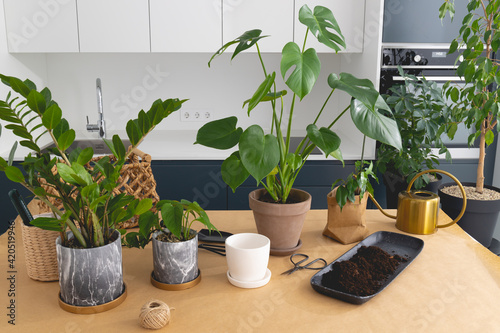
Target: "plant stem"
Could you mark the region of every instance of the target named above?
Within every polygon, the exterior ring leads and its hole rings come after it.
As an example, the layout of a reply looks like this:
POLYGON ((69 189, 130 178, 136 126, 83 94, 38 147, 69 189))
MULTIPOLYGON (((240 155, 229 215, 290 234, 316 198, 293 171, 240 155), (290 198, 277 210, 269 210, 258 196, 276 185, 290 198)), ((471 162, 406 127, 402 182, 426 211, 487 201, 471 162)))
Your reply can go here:
POLYGON ((345 112, 347 112, 348 109, 349 111, 350 105, 348 105, 333 121, 327 128, 329 129, 342 117, 345 112))
POLYGON ((335 90, 336 89, 332 89, 332 90, 327 98, 324 103, 318 114, 315 119, 313 123, 313 124, 317 124, 316 123, 318 120, 323 111, 327 104, 330 98, 335 90))
POLYGON ((267 73, 261 54, 260 49, 258 45, 258 42, 255 43, 257 50, 258 56, 263 70, 265 77, 267 77, 267 73))

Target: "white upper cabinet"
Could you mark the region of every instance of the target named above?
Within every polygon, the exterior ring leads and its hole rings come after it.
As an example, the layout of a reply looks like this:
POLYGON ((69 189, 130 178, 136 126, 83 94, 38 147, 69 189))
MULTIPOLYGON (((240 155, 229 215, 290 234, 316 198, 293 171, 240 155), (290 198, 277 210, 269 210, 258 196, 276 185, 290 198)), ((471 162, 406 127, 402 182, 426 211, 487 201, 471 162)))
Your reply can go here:
POLYGON ((183 0, 150 0, 151 40, 151 52, 216 52, 222 45, 222 15, 221 0, 215 1, 183 0))
MULTIPOLYGON (((254 0, 248 1, 234 0, 23 0, 4 0, 7 36, 9 52, 146 52, 215 52, 224 44, 238 37, 246 31, 254 29, 262 29, 262 34, 270 36, 259 41, 259 47, 262 52, 279 53, 285 44, 291 41, 302 44, 306 28, 298 20, 298 12, 302 5, 308 4, 312 11, 315 5, 321 5, 331 9, 345 37, 347 46, 346 53, 358 53, 363 51, 363 44, 365 17, 365 0, 254 0)), ((318 52, 335 52, 309 36, 307 47, 315 47, 318 52)), ((381 23, 374 17, 375 28, 381 23)), ((256 52, 253 47, 249 52, 256 52)))
POLYGON ((34 52, 79 52, 78 39, 76 0, 56 0, 50 1, 28 0, 4 0, 4 4, 8 45, 9 52, 13 53, 34 52))
MULTIPOLYGON (((296 42, 304 39, 306 28, 298 19, 298 14, 301 7, 306 3, 313 12, 315 6, 319 5, 329 8, 332 12, 345 38, 346 44, 346 49, 340 52, 347 53, 359 53, 363 51, 364 32, 365 12, 365 0, 295 0, 295 29, 294 33, 296 42)), ((335 51, 317 41, 316 39, 309 36, 307 42, 307 47, 314 47, 317 52, 334 53, 335 51)))
POLYGON ((77 0, 78 10, 78 22, 80 42, 80 52, 150 52, 149 17, 149 0, 77 0))
MULTIPOLYGON (((226 43, 238 37, 246 31, 256 29, 262 30, 262 34, 271 36, 258 41, 261 52, 281 52, 285 44, 293 40, 293 14, 294 12, 293 1, 287 0, 255 0, 247 1, 223 0, 223 43, 226 43)), ((255 52, 255 46, 251 50, 255 52)))

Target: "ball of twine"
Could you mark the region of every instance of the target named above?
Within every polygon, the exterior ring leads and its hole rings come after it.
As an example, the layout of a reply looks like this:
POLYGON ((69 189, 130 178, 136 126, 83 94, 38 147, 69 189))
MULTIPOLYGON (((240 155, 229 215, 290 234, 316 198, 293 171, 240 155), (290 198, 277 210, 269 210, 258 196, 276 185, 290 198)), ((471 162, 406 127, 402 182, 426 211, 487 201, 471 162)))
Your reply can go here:
POLYGON ((152 329, 159 329, 165 326, 169 323, 171 316, 170 307, 165 303, 159 300, 151 300, 142 306, 141 311, 139 317, 141 326, 145 328, 152 329))

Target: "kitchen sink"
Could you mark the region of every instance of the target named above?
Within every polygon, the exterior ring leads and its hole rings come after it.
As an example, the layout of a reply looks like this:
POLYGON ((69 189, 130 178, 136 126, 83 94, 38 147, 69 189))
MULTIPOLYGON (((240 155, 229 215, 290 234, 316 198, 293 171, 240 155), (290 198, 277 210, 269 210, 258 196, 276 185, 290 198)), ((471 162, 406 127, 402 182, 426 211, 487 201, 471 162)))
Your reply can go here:
MULTIPOLYGON (((92 147, 94 151, 94 154, 111 154, 111 151, 104 141, 101 139, 76 139, 72 144, 67 150, 68 153, 78 148, 85 149, 83 148, 92 147)), ((55 143, 51 143, 44 147, 43 146, 42 152, 46 152, 46 149, 55 147, 55 143)), ((130 144, 130 140, 124 139, 126 140, 122 140, 126 150, 130 144)))

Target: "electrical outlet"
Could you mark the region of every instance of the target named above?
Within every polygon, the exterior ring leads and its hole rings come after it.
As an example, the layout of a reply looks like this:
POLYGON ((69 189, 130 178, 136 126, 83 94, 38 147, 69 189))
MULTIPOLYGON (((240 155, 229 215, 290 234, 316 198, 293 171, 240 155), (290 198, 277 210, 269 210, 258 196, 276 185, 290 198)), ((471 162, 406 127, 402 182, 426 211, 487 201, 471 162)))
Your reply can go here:
POLYGON ((184 122, 208 122, 212 120, 213 116, 213 114, 211 110, 181 110, 180 114, 181 116, 181 121, 184 122))

